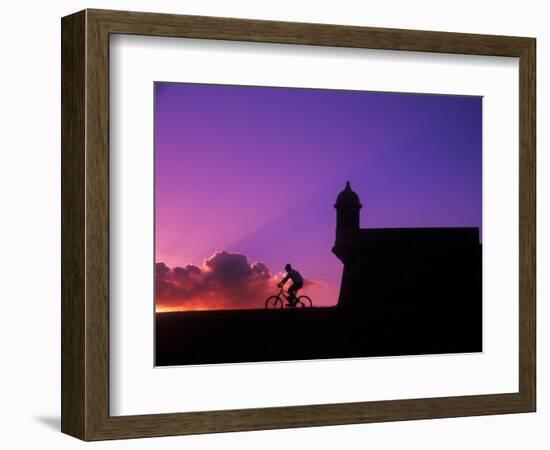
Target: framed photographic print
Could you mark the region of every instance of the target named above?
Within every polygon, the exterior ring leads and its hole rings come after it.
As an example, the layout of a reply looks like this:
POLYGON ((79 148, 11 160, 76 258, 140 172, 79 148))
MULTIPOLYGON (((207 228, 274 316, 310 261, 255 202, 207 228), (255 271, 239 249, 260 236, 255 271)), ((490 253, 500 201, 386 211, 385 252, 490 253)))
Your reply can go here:
POLYGON ((62 431, 85 440, 94 440, 535 411, 535 39, 527 38, 97 10, 87 10, 62 18, 62 431))

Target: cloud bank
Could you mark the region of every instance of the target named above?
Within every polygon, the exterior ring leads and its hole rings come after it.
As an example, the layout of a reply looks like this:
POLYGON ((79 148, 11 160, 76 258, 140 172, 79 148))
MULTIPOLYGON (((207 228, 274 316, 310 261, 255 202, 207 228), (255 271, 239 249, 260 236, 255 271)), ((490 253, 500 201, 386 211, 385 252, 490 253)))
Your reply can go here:
MULTIPOLYGON (((179 310, 238 309, 263 308, 266 298, 277 291, 277 283, 281 280, 282 274, 272 275, 268 267, 260 262, 251 262, 246 255, 224 251, 220 251, 204 261, 202 267, 190 264, 183 267, 170 268, 163 262, 156 263, 156 311, 179 310)), ((305 286, 313 286, 314 282, 306 280, 305 286)))

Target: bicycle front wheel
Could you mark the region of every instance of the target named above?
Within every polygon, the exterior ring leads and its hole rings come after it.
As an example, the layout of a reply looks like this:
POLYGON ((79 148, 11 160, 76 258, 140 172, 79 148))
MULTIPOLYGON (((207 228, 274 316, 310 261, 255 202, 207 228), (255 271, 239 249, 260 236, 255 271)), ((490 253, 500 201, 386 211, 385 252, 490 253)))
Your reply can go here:
POLYGON ((312 307, 312 303, 311 299, 307 296, 301 296, 299 297, 298 297, 296 305, 297 308, 308 308, 312 307))
POLYGON ((265 309, 280 309, 283 307, 283 303, 280 297, 278 296, 271 296, 266 300, 265 305, 265 309))

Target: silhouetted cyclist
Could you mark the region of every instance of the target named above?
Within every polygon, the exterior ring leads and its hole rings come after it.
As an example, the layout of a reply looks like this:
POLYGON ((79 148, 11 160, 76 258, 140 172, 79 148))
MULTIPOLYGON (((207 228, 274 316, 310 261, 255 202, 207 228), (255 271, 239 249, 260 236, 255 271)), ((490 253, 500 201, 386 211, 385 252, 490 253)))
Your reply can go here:
POLYGON ((289 287, 288 291, 290 295, 289 300, 293 306, 296 302, 296 295, 297 291, 303 287, 303 279, 299 272, 292 268, 291 264, 286 264, 285 269, 287 273, 286 277, 284 277, 282 281, 277 285, 282 288, 286 282, 290 279, 292 280, 293 284, 289 287))

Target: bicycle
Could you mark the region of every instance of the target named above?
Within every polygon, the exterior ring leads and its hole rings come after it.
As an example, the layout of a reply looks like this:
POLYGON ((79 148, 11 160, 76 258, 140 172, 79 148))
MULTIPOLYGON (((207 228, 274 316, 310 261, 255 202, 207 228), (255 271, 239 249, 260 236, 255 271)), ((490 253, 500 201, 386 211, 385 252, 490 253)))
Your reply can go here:
POLYGON ((311 299, 307 296, 303 295, 296 298, 294 303, 292 303, 290 295, 288 295, 288 291, 285 291, 281 286, 279 292, 275 295, 271 296, 266 300, 265 305, 265 309, 283 309, 283 302, 282 297, 288 302, 284 306, 291 308, 307 308, 312 307, 312 303, 311 299))

